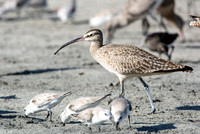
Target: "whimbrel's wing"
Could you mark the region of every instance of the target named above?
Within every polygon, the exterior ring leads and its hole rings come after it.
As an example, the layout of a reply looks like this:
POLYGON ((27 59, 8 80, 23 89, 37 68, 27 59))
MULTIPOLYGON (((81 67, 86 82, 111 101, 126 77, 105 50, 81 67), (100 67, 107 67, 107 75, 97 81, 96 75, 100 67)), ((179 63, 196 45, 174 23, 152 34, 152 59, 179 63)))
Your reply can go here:
POLYGON ((147 75, 151 75, 154 73, 166 73, 178 71, 192 71, 192 68, 183 65, 172 63, 174 62, 166 61, 151 54, 143 50, 131 45, 106 45, 102 47, 96 52, 95 58, 99 63, 110 71, 114 73, 115 72, 117 72, 121 74, 129 74, 143 76, 147 75))

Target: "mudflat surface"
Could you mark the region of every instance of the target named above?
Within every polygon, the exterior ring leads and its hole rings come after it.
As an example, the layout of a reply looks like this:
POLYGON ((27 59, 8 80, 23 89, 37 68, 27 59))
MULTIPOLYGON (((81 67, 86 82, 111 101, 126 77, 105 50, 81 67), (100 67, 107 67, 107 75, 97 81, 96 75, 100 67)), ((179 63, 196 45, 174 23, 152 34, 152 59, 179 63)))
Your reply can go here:
MULTIPOLYGON (((55 19, 56 15, 48 13, 43 13, 30 9, 22 9, 20 18, 16 20, 16 13, 11 13, 7 14, 4 19, 0 21, 0 48, 0 112, 0 133, 4 134, 11 133, 23 134, 40 133, 46 134, 53 133, 88 133, 89 131, 87 127, 74 120, 66 124, 66 127, 62 126, 59 116, 70 100, 83 96, 98 96, 112 93, 111 98, 117 97, 120 88, 117 76, 108 72, 91 57, 89 53, 89 42, 82 42, 69 46, 61 51, 58 55, 54 56, 54 52, 64 43, 80 36, 92 28, 88 24, 89 17, 99 10, 108 8, 115 10, 119 10, 121 5, 124 3, 119 0, 103 0, 99 1, 87 0, 79 0, 76 14, 74 18, 75 24, 65 24, 55 19), (23 110, 31 98, 37 94, 49 92, 62 93, 70 90, 72 94, 64 99, 61 104, 52 109, 53 113, 53 123, 48 121, 43 120, 46 116, 47 112, 41 112, 30 116, 31 118, 25 119, 23 110)), ((182 16, 185 21, 184 32, 187 40, 183 44, 178 38, 175 43, 175 50, 172 56, 172 61, 190 66, 194 69, 193 73, 176 73, 163 75, 144 77, 145 82, 149 85, 152 96, 157 110, 155 114, 148 114, 151 110, 150 104, 142 85, 138 79, 134 78, 125 82, 126 96, 131 102, 133 107, 131 114, 131 129, 128 128, 128 121, 126 118, 120 125, 121 131, 117 132, 111 122, 107 122, 101 126, 103 133, 177 133, 184 134, 192 133, 196 134, 200 132, 200 46, 199 42, 200 28, 190 28, 188 25, 187 9, 186 0, 176 4, 176 11, 182 16)), ((141 40, 141 19, 128 26, 117 31, 114 38, 113 43, 120 44, 125 44, 129 43, 138 46, 141 40)), ((65 4, 63 1, 49 0, 48 9, 53 9, 65 4)), ((149 32, 154 32, 160 30, 152 20, 152 26, 149 32)), ((109 108, 108 99, 101 103, 102 107, 109 108)), ((176 32, 175 28, 167 23, 167 26, 170 32, 176 32)), ((93 132, 97 134, 98 130, 94 125, 93 132)), ((104 26, 99 28, 103 30, 104 26)), ((152 54, 158 55, 156 52, 152 54)))

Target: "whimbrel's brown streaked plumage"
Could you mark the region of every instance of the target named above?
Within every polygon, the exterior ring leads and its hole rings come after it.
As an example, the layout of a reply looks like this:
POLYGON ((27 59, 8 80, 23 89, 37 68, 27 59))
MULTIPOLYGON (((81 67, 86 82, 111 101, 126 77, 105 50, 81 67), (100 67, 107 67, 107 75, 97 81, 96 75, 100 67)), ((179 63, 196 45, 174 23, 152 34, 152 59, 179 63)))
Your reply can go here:
POLYGON ((191 15, 189 16, 195 20, 193 21, 191 21, 189 25, 192 26, 196 27, 200 27, 200 17, 191 15))
POLYGON ((68 42, 55 52, 55 54, 57 53, 63 48, 73 43, 80 41, 87 41, 91 42, 90 51, 91 56, 106 69, 111 72, 117 75, 120 81, 121 87, 121 91, 120 95, 124 95, 124 81, 129 78, 136 77, 140 78, 139 79, 142 83, 143 84, 148 96, 152 107, 152 112, 155 112, 155 107, 154 107, 152 98, 149 91, 148 86, 143 80, 143 79, 140 77, 145 76, 175 72, 179 71, 190 72, 193 70, 191 67, 178 64, 168 61, 164 60, 153 55, 137 47, 130 45, 117 45, 113 44, 103 45, 103 37, 102 32, 98 29, 93 29, 89 31, 84 35, 78 38, 68 42))

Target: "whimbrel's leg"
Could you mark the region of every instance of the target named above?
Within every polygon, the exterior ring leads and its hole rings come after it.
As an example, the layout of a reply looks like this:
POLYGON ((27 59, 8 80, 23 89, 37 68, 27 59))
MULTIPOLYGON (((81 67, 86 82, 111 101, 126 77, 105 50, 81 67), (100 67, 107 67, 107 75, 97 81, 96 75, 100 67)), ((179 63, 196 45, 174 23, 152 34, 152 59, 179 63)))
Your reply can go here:
POLYGON ((119 93, 119 97, 120 97, 125 95, 124 90, 124 80, 120 80, 121 90, 120 95, 119 93))
POLYGON ((141 77, 138 77, 139 79, 142 83, 146 92, 147 92, 148 97, 151 105, 152 109, 151 113, 155 113, 156 109, 153 103, 153 101, 149 90, 148 86, 141 77))

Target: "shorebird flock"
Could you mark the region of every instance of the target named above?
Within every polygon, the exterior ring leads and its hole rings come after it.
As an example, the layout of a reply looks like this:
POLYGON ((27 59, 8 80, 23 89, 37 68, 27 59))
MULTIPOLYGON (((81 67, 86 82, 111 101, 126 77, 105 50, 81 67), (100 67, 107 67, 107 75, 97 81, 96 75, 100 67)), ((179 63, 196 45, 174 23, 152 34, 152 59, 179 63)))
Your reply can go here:
MULTIPOLYGON (((131 128, 131 118, 130 114, 133 108, 131 102, 126 96, 125 86, 124 84, 127 79, 136 78, 141 82, 148 97, 151 107, 151 113, 155 113, 156 109, 150 92, 149 87, 142 77, 167 74, 177 72, 192 72, 193 68, 189 66, 175 63, 170 61, 174 47, 173 42, 179 37, 183 40, 185 40, 183 29, 184 24, 183 20, 175 11, 175 0, 128 0, 122 7, 119 12, 114 12, 107 10, 99 12, 90 18, 89 23, 91 27, 104 26, 106 35, 106 40, 107 44, 103 44, 103 34, 101 30, 96 28, 90 30, 81 36, 65 43, 54 53, 55 55, 62 49, 74 43, 82 41, 86 41, 90 42, 90 47, 89 49, 91 57, 105 69, 111 73, 115 74, 118 78, 120 83, 119 95, 108 105, 102 108, 98 105, 112 94, 106 93, 102 96, 85 97, 81 96, 69 102, 66 107, 60 115, 60 119, 64 126, 68 122, 73 118, 88 126, 89 130, 92 132, 91 126, 96 125, 98 126, 98 130, 101 131, 101 125, 105 122, 110 122, 114 124, 116 130, 120 130, 120 124, 127 116, 129 124, 129 128, 131 128), (138 47, 131 44, 114 44, 110 43, 114 36, 114 32, 118 29, 126 26, 135 21, 141 19, 142 21, 143 34, 145 37, 141 44, 144 45, 152 51, 158 52, 160 57, 163 52, 168 57, 167 61, 150 53, 138 47), (166 32, 161 32, 149 33, 150 24, 146 17, 149 16, 159 24, 166 32), (167 28, 162 19, 163 17, 165 19, 170 23, 179 31, 176 33, 169 33, 167 28), (157 15, 161 17, 161 21, 159 22, 156 16, 157 15)), ((55 107, 62 102, 63 99, 74 93, 66 92, 61 94, 53 93, 44 93, 34 96, 29 103, 24 109, 25 116, 28 117, 38 112, 47 111, 48 113, 45 119, 46 121, 50 116, 50 120, 52 123, 52 113, 51 109, 55 107)), ((6 1, 0 8, 0 17, 3 17, 7 12, 19 9, 26 6, 46 6, 46 0, 14 0, 10 1, 6 1)), ((57 9, 57 16, 63 22, 67 22, 72 21, 74 15, 77 7, 76 4, 76 0, 69 0, 66 6, 57 9)), ((200 18, 196 16, 190 15, 195 20, 190 22, 190 26, 200 27, 200 18)), ((130 91, 135 89, 126 89, 130 91)))

